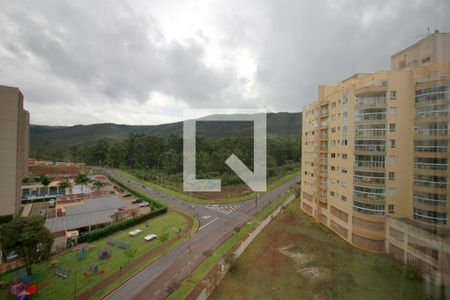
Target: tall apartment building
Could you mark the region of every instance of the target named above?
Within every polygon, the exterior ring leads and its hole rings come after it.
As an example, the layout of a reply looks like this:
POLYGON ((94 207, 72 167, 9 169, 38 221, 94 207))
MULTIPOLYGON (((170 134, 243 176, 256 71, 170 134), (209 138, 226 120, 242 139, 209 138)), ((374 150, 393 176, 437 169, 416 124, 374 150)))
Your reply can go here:
POLYGON ((450 131, 450 33, 435 33, 391 57, 391 70, 366 74, 357 74, 335 85, 319 87, 319 100, 308 105, 303 110, 302 157, 302 182, 301 209, 334 231, 353 246, 369 251, 386 252, 398 259, 420 269, 424 277, 437 284, 450 284, 450 258, 449 189, 448 182, 450 170, 448 166, 450 131))
POLYGON ((4 86, 0 86, 0 216, 5 215, 11 215, 17 213, 20 208, 20 189, 23 177, 27 175, 27 162, 29 151, 29 113, 23 109, 23 96, 18 88, 4 86))

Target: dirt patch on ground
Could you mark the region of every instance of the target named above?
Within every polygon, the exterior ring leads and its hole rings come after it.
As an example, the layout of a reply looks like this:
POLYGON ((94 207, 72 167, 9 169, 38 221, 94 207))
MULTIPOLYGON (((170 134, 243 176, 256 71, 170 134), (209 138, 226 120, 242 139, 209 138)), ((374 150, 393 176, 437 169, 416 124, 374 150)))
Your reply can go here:
POLYGON ((231 198, 238 197, 251 193, 251 191, 247 185, 243 184, 239 184, 239 185, 228 186, 224 186, 220 192, 202 192, 194 193, 192 194, 200 198, 203 198, 211 200, 215 200, 231 198))
POLYGON ((295 252, 292 248, 294 247, 291 245, 280 248, 278 248, 279 252, 293 259, 297 265, 302 266, 311 261, 311 259, 310 255, 303 254, 298 252, 295 252))
POLYGON ((288 245, 280 248, 278 248, 279 252, 286 256, 291 258, 296 263, 298 273, 307 278, 317 280, 327 280, 331 277, 331 272, 328 268, 310 267, 305 266, 309 263, 313 261, 313 255, 309 254, 300 253, 298 248, 292 245, 288 245))
POLYGON ((299 273, 305 277, 307 277, 311 279, 322 280, 329 280, 331 275, 331 271, 330 270, 325 268, 311 267, 307 267, 305 268, 299 268, 299 273))

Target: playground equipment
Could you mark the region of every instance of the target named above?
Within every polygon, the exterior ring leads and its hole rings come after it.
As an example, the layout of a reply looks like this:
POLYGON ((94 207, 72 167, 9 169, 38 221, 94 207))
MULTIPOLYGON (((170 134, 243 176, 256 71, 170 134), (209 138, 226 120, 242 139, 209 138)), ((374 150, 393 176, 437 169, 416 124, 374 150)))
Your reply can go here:
POLYGON ((83 274, 85 278, 87 278, 91 275, 100 275, 105 273, 105 271, 103 270, 99 270, 98 265, 96 264, 94 264, 90 266, 89 272, 84 272, 83 274))
POLYGON ((90 266, 90 270, 91 272, 96 274, 97 272, 98 274, 98 265, 95 264, 90 266))
POLYGON ((108 245, 115 246, 121 249, 128 249, 129 246, 128 243, 114 240, 110 239, 106 242, 108 245))
POLYGON ((98 255, 98 258, 102 260, 109 259, 111 256, 111 252, 110 248, 106 247, 105 247, 101 249, 98 255))
POLYGON ((77 257, 79 261, 84 260, 86 258, 87 254, 86 247, 82 247, 82 248, 78 250, 78 255, 77 257))
POLYGON ((10 289, 10 293, 17 298, 22 299, 27 299, 32 295, 36 294, 38 291, 38 286, 35 282, 37 281, 37 276, 28 276, 22 272, 20 271, 19 271, 15 273, 15 279, 11 283, 10 289))

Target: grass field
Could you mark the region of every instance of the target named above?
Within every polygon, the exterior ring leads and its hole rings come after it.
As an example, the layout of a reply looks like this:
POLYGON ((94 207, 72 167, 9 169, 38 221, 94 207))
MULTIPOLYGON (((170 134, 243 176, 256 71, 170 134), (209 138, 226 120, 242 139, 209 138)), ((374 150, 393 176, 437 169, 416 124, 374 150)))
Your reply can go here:
POLYGON ((184 280, 179 288, 173 293, 169 295, 168 300, 173 300, 184 299, 193 291, 197 284, 201 282, 212 268, 227 254, 228 254, 235 244, 240 241, 243 237, 254 229, 259 222, 263 220, 287 199, 292 194, 292 193, 282 195, 259 212, 256 218, 242 226, 239 232, 233 234, 230 238, 214 251, 212 256, 209 257, 198 266, 194 271, 190 279, 188 280, 184 280))
MULTIPOLYGON (((232 203, 252 199, 256 196, 254 192, 249 192, 240 196, 227 198, 217 199, 206 199, 187 194, 167 187, 163 187, 154 183, 146 181, 143 181, 139 178, 129 173, 119 169, 115 169, 115 171, 123 175, 128 176, 152 188, 166 193, 174 196, 185 201, 202 204, 232 203)), ((300 174, 300 171, 296 171, 269 182, 267 189, 269 191, 286 182, 291 179, 300 174)))
MULTIPOLYGON (((77 258, 78 251, 73 251, 52 259, 58 261, 60 267, 66 268, 72 270, 69 278, 63 279, 53 274, 53 269, 49 267, 49 263, 38 264, 33 267, 33 272, 38 276, 39 288, 39 295, 33 299, 73 299, 75 283, 75 271, 76 275, 77 296, 101 281, 110 274, 118 271, 120 267, 126 265, 163 243, 158 239, 151 242, 146 242, 143 238, 147 235, 152 233, 161 236, 166 233, 169 234, 168 239, 178 234, 179 228, 185 228, 187 224, 187 220, 179 214, 170 211, 166 214, 145 222, 150 226, 146 227, 144 223, 114 234, 91 244, 95 246, 94 250, 88 250, 86 259, 79 261, 77 258), (112 257, 107 260, 98 260, 98 254, 99 250, 106 246, 106 239, 112 239, 128 243, 130 249, 134 249, 134 254, 128 257, 126 251, 112 246, 108 246, 111 250, 112 257), (89 272, 90 266, 97 263, 99 270, 104 270, 105 274, 92 275, 86 278, 82 273, 89 272), (136 237, 129 237, 128 232, 135 229, 141 229, 142 231, 140 235, 136 237)), ((173 244, 164 249, 161 253, 154 256, 145 261, 142 266, 155 260, 174 246, 173 244)), ((0 299, 7 299, 10 297, 7 290, 1 288, 0 293, 0 299)), ((8 281, 12 278, 14 273, 7 273, 0 276, 0 280, 8 281)), ((136 269, 122 275, 122 280, 131 275, 136 269)), ((181 242, 179 239, 175 244, 181 242)))
POLYGON ((286 212, 275 219, 255 240, 246 250, 212 295, 211 299, 230 299, 231 295, 233 299, 386 299, 445 299, 442 295, 434 296, 427 294, 427 284, 420 280, 410 280, 392 258, 384 254, 375 254, 364 252, 354 248, 338 237, 324 226, 316 223, 300 211, 298 199, 291 204, 286 212))

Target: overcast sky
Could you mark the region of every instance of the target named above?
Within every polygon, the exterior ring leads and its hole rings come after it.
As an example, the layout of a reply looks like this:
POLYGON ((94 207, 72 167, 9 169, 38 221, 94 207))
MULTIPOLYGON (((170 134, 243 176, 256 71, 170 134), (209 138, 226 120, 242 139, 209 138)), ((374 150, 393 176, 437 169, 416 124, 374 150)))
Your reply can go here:
POLYGON ((263 0, 185 1, 18 1, 0 0, 0 84, 20 87, 25 97, 25 107, 30 111, 32 124, 65 125, 109 122, 133 124, 157 124, 181 120, 184 108, 265 108, 269 111, 300 111, 302 106, 316 99, 318 84, 333 84, 357 72, 370 72, 388 68, 390 55, 415 42, 427 33, 427 28, 450 32, 450 0, 363 1, 357 0, 303 1, 263 0))

